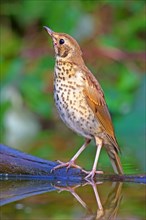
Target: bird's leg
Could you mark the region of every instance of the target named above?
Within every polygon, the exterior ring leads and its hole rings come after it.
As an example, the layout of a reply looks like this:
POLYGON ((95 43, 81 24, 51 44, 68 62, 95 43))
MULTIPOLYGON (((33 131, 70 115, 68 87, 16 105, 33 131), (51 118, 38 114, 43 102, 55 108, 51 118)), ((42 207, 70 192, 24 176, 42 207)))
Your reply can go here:
POLYGON ((75 161, 78 157, 83 151, 90 142, 91 140, 90 139, 86 139, 85 143, 82 145, 82 146, 77 152, 71 159, 70 161, 65 163, 66 162, 56 161, 60 163, 59 165, 58 165, 53 168, 52 168, 51 172, 52 172, 57 169, 64 167, 68 168, 67 169, 67 170, 71 167, 78 168, 79 169, 83 169, 81 167, 75 164, 75 161))
POLYGON ((104 172, 102 171, 96 171, 96 169, 100 153, 102 146, 102 140, 96 137, 95 136, 95 140, 97 148, 96 154, 92 170, 89 172, 85 172, 88 174, 85 178, 86 180, 90 178, 93 180, 94 177, 96 173, 101 174, 104 172))

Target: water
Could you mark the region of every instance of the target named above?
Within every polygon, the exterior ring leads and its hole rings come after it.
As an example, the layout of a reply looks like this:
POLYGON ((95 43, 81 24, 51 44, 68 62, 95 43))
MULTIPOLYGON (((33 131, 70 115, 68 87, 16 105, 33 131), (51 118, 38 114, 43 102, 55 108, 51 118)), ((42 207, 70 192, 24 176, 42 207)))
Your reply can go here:
POLYGON ((99 219, 104 220, 108 219, 115 220, 113 219, 122 220, 142 220, 146 219, 146 197, 145 184, 137 183, 107 182, 109 181, 93 183, 95 182, 73 182, 67 181, 61 182, 57 180, 52 182, 48 180, 33 180, 35 179, 27 180, 16 179, 14 180, 6 179, 1 181, 1 219, 4 220, 41 220, 79 220, 86 219, 90 220, 99 219))

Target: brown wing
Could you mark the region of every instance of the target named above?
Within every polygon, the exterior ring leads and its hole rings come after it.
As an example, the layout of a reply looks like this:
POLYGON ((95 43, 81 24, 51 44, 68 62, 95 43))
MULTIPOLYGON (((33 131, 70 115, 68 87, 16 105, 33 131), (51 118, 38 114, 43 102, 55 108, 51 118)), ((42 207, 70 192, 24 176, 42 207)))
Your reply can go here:
POLYGON ((86 98, 88 104, 92 110, 95 114, 103 129, 107 135, 108 138, 111 142, 116 148, 117 151, 119 151, 119 149, 114 133, 114 131, 110 114, 109 113, 108 108, 105 101, 103 92, 98 82, 91 72, 86 72, 86 77, 87 81, 86 85, 84 89, 84 94, 86 98))

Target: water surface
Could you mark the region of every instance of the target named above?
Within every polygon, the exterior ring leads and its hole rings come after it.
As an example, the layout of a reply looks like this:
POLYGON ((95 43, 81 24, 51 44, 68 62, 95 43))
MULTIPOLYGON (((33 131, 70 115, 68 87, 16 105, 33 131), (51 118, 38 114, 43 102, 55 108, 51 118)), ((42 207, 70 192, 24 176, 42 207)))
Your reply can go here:
POLYGON ((78 183, 66 181, 66 182, 55 181, 53 182, 46 180, 10 180, 9 179, 1 181, 1 219, 8 220, 14 219, 17 220, 26 220, 24 219, 33 220, 40 220, 47 219, 56 220, 60 220, 99 219, 103 219, 140 220, 144 220, 146 217, 145 196, 145 185, 138 183, 107 182, 96 182, 98 183, 90 182, 86 182, 78 183))

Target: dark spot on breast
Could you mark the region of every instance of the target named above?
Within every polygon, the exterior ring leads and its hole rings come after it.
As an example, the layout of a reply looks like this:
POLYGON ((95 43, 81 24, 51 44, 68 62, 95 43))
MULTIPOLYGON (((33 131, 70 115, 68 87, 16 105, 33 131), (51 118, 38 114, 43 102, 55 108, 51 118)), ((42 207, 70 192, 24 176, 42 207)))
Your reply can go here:
MULTIPOLYGON (((71 90, 75 90, 77 89, 73 86, 69 85, 69 88, 73 89, 71 90)), ((75 91, 73 94, 75 95, 75 91)))
POLYGON ((56 98, 58 102, 59 98, 58 94, 57 93, 56 98))
POLYGON ((55 70, 54 73, 55 77, 57 77, 57 74, 55 70))
POLYGON ((79 112, 82 116, 83 112, 80 110, 79 111, 79 112))
POLYGON ((61 69, 57 64, 57 68, 60 72, 61 70, 61 69))
POLYGON ((82 105, 80 105, 80 108, 84 109, 85 111, 86 109, 86 107, 82 105))

